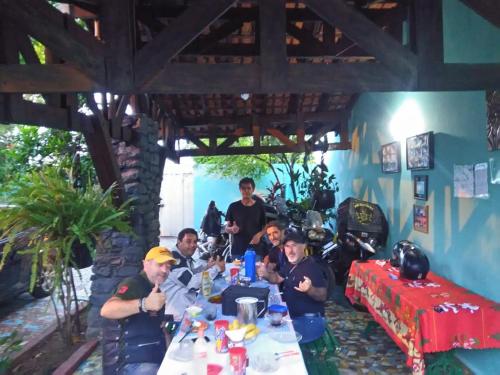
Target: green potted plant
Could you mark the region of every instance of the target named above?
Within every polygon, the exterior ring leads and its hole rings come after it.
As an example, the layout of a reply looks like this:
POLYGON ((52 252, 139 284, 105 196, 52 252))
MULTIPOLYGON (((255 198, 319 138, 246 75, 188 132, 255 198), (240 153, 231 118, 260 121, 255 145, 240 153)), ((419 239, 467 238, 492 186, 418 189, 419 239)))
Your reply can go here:
MULTIPOLYGON (((114 229, 124 233, 133 233, 127 219, 127 211, 130 201, 117 208, 112 203, 113 185, 104 192, 99 187, 90 185, 84 189, 77 188, 71 178, 71 174, 59 169, 48 167, 39 172, 34 172, 19 182, 14 191, 9 194, 9 208, 0 211, 0 238, 8 238, 9 242, 5 245, 0 265, 0 271, 11 252, 16 233, 27 230, 30 246, 21 253, 32 256, 32 273, 30 288, 34 288, 39 273, 39 267, 51 268, 53 277, 52 283, 53 289, 52 296, 56 313, 58 309, 54 300, 58 299, 65 314, 63 334, 69 341, 73 333, 71 306, 74 295, 72 290, 73 282, 72 268, 78 268, 79 257, 83 254, 76 255, 75 251, 88 251, 88 255, 91 259, 95 249, 95 244, 102 232, 106 230, 114 229)), ((62 321, 57 317, 61 328, 62 321)))
POLYGON ((303 170, 299 191, 302 196, 309 200, 310 205, 310 209, 314 209, 320 211, 330 209, 335 206, 335 193, 339 191, 339 188, 334 174, 330 172, 322 159, 321 162, 313 167, 310 172, 306 164, 303 166, 304 172, 303 170))

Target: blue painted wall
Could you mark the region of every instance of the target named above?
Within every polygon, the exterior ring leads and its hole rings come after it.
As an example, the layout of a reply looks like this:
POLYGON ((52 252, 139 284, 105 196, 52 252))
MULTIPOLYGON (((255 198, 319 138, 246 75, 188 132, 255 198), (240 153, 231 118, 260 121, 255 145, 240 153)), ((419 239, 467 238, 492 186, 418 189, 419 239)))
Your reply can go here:
MULTIPOLYGON (((485 92, 410 93, 374 93, 362 95, 354 108, 350 126, 350 133, 353 145, 352 150, 332 153, 330 166, 339 177, 340 189, 339 200, 352 196, 378 203, 385 212, 390 224, 389 246, 400 239, 409 239, 421 245, 429 257, 433 271, 495 301, 500 301, 500 243, 500 185, 489 184, 489 199, 459 199, 453 197, 453 165, 486 162, 493 156, 497 159, 499 151, 492 153, 487 151, 485 92), (411 172, 406 169, 405 137, 433 130, 435 137, 435 167, 431 170, 411 172), (415 173, 429 175, 429 197, 426 203, 429 207, 430 226, 428 235, 413 230, 412 208, 414 203, 421 203, 414 200, 412 177, 415 173), (396 174, 382 174, 379 155, 380 145, 401 139, 402 171, 396 174), (412 109, 412 114, 405 120, 400 118, 398 130, 403 133, 399 138, 391 132, 391 121, 400 114, 401 108, 412 109), (416 132, 410 126, 417 119, 420 127, 416 132)), ((470 11, 460 2, 453 0, 444 0, 445 60, 449 62, 500 62, 500 30, 492 26, 470 11)), ((484 350, 480 351, 460 351, 457 356, 477 374, 497 374, 500 367, 500 350, 484 350)), ((390 255, 387 249, 384 256, 390 255)))

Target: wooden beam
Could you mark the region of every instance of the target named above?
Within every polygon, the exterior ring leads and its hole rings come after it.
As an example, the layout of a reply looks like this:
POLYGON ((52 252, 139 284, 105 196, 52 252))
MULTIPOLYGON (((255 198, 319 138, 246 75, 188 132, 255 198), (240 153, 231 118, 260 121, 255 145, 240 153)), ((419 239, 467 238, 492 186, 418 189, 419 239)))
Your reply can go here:
MULTIPOLYGON (((291 113, 292 114, 276 115, 262 115, 256 116, 256 115, 213 117, 207 117, 195 120, 185 120, 179 124, 183 127, 197 126, 209 124, 220 125, 247 124, 258 125, 262 124, 283 123, 295 123, 297 120, 297 114, 291 113)), ((334 122, 338 121, 345 116, 345 111, 338 110, 336 111, 314 112, 307 112, 301 113, 302 121, 334 122)))
MULTIPOLYGON (((160 1, 151 2, 152 6, 142 5, 136 10, 139 17, 145 14, 152 15, 159 18, 176 18, 182 15, 188 8, 187 6, 171 6, 172 0, 170 2, 160 1)), ((229 20, 236 19, 240 19, 246 22, 252 22, 258 20, 258 7, 253 6, 251 7, 235 7, 230 9, 219 17, 222 19, 229 20)), ((321 21, 322 19, 319 15, 307 8, 288 8, 285 13, 288 21, 321 21)), ((399 7, 388 9, 376 9, 364 8, 359 11, 371 20, 381 17, 398 15, 400 10, 399 7)))
POLYGON ((499 4, 497 0, 459 0, 482 17, 495 26, 500 28, 500 9, 499 4))
POLYGON ((112 124, 112 137, 119 140, 122 136, 123 121, 124 119, 126 109, 130 99, 130 95, 123 95, 120 99, 116 111, 113 115, 111 120, 112 124))
MULTIPOLYGON (((362 57, 375 59, 374 57, 360 48, 354 43, 346 38, 340 38, 336 44, 323 45, 314 43, 312 44, 286 45, 287 57, 318 57, 329 58, 335 60, 344 60, 349 57, 362 57)), ((180 55, 184 55, 195 56, 199 55, 210 56, 259 56, 259 49, 257 44, 240 44, 220 43, 206 48, 202 48, 198 45, 193 43, 181 52, 180 55)))
POLYGON ((188 8, 182 15, 177 18, 163 31, 155 37, 153 41, 149 43, 139 51, 135 58, 135 85, 140 88, 145 86, 153 80, 166 66, 171 59, 175 56, 223 13, 229 9, 236 0, 201 0, 194 5, 188 8))
POLYGON ((260 85, 262 90, 269 91, 281 92, 286 90, 287 82, 287 70, 288 66, 286 52, 286 23, 285 0, 259 0, 260 50, 260 85))
POLYGON ((217 44, 218 41, 226 37, 235 31, 241 28, 243 24, 243 20, 239 19, 230 20, 225 23, 217 28, 211 31, 209 35, 204 36, 200 36, 187 46, 182 52, 182 54, 202 54, 217 44))
MULTIPOLYGON (((16 41, 20 51, 25 60, 25 63, 30 64, 36 64, 40 65, 40 61, 31 41, 27 34, 22 33, 18 32, 16 36, 16 41)), ((57 101, 57 99, 55 95, 42 94, 46 104, 51 104, 57 101)))
POLYGON ((298 112, 297 114, 296 127, 297 145, 302 148, 305 148, 305 130, 304 117, 304 113, 302 112, 298 112))
POLYGON ((419 70, 426 65, 435 63, 442 64, 444 61, 443 54, 443 34, 442 11, 442 0, 415 0, 414 7, 415 17, 416 49, 418 60, 419 70))
POLYGON ((282 143, 287 146, 293 147, 297 145, 296 143, 291 140, 284 134, 279 130, 274 128, 266 127, 266 132, 271 135, 277 139, 282 143))
MULTIPOLYGON (((228 155, 237 155, 260 154, 271 154, 287 152, 303 152, 303 150, 300 146, 297 145, 293 146, 267 146, 255 147, 251 146, 237 147, 229 147, 224 149, 218 148, 215 153, 211 153, 198 149, 186 149, 177 151, 178 157, 193 156, 205 156, 228 155)), ((351 148, 350 142, 345 143, 333 143, 327 145, 328 150, 346 150, 351 148)), ((318 151, 324 148, 322 145, 314 145, 311 151, 318 151)))
POLYGON ((442 0, 416 0, 413 4, 413 15, 414 25, 410 24, 410 33, 415 35, 410 35, 410 39, 414 44, 418 59, 418 76, 419 84, 425 84, 425 80, 429 75, 429 71, 432 72, 434 64, 442 65, 444 61, 443 32, 442 11, 442 0))
POLYGON ((133 59, 135 38, 134 1, 128 0, 107 0, 101 3, 101 12, 100 12, 102 36, 106 43, 105 57, 106 61, 107 87, 112 93, 119 93, 130 92, 133 88, 133 59))
POLYGON ((260 142, 261 128, 260 128, 257 115, 252 115, 252 126, 251 124, 252 130, 252 134, 253 142, 254 146, 259 147, 261 146, 260 142))
POLYGON ((389 35, 383 32, 379 27, 353 8, 348 5, 342 0, 332 0, 328 1, 318 0, 304 0, 304 4, 315 12, 327 22, 343 31, 345 33, 362 48, 374 56, 381 62, 395 71, 397 76, 406 80, 411 81, 416 79, 416 56, 406 49, 389 35))
POLYGON ((419 81, 417 90, 428 91, 456 91, 479 90, 484 90, 488 89, 495 90, 500 87, 500 64, 435 64, 427 66, 424 73, 419 74, 419 81))
POLYGON ((308 92, 337 93, 341 92, 347 94, 374 91, 410 91, 415 83, 410 79, 401 79, 393 75, 390 69, 378 63, 351 63, 349 64, 294 64, 290 66, 288 81, 289 83, 287 91, 303 93, 308 92))
POLYGON ((31 93, 94 92, 101 90, 101 85, 86 76, 77 68, 68 64, 43 65, 33 64, 27 64, 25 65, 0 65, 0 92, 9 93, 31 93))
POLYGON ((114 183, 116 182, 117 186, 114 196, 114 200, 115 204, 119 204, 125 201, 126 195, 123 184, 118 163, 115 156, 108 130, 105 130, 103 126, 95 116, 91 118, 91 122, 93 131, 92 133, 84 131, 84 135, 87 143, 88 149, 92 159, 100 185, 104 190, 108 188, 114 183))
POLYGON ((194 135, 193 135, 191 131, 185 128, 184 127, 181 131, 180 137, 184 137, 185 138, 194 144, 200 149, 207 150, 208 152, 209 148, 207 145, 194 135))
POLYGON ((50 49, 58 56, 74 64, 83 73, 88 77, 99 82, 104 82, 104 66, 102 58, 102 47, 98 41, 76 24, 72 18, 62 14, 47 2, 42 0, 17 0, 19 1, 0 0, 0 4, 4 11, 6 16, 16 23, 16 26, 24 30, 50 49))
POLYGON ((266 82, 266 90, 261 86, 259 65, 253 64, 197 64, 184 63, 180 64, 169 64, 158 77, 158 78, 142 89, 145 92, 169 94, 207 94, 212 93, 239 94, 243 92, 257 93, 276 92, 284 91, 297 93, 308 92, 354 93, 372 91, 404 91, 411 90, 413 82, 396 78, 385 66, 375 63, 329 64, 291 64, 288 68, 287 84, 283 88, 281 80, 275 84, 273 80, 266 82))
POLYGON ((54 129, 64 130, 81 131, 85 130, 90 133, 93 131, 88 117, 79 113, 71 113, 71 107, 65 108, 55 107, 43 104, 34 103, 24 100, 6 99, 4 98, 2 107, 4 111, 0 112, 0 122, 8 123, 32 125, 33 126, 41 126, 54 129))
POLYGON ((340 128, 339 123, 334 123, 336 124, 330 124, 322 126, 322 127, 315 131, 311 138, 307 141, 311 147, 330 131, 336 131, 340 128))

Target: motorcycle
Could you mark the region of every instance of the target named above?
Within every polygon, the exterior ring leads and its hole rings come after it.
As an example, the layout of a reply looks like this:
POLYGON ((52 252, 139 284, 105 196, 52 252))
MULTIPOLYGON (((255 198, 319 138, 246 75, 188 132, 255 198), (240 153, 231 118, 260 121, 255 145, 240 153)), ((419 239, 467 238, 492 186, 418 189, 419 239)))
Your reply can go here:
POLYGON ((337 229, 338 231, 336 240, 324 244, 321 257, 329 264, 335 275, 337 283, 345 288, 351 264, 355 260, 363 262, 380 250, 386 243, 388 231, 388 226, 387 221, 380 207, 376 204, 352 198, 348 198, 340 203, 337 212, 337 229))

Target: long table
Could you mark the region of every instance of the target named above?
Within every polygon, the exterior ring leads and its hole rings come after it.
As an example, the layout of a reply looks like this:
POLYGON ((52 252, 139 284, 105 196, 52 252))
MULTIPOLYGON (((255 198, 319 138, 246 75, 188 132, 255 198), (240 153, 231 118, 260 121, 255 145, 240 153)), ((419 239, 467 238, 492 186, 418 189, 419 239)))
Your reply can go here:
POLYGON ((345 294, 351 302, 365 305, 374 318, 405 353, 407 357, 407 365, 411 367, 414 374, 423 374, 425 370, 424 353, 441 352, 457 348, 472 349, 500 348, 500 304, 485 298, 457 285, 429 271, 426 280, 405 280, 399 278, 399 270, 391 266, 389 262, 372 260, 365 263, 352 262, 345 294))
MULTIPOLYGON (((255 341, 245 345, 250 363, 255 355, 262 352, 273 353, 281 353, 287 351, 297 351, 297 355, 286 357, 279 359, 279 369, 272 374, 281 375, 300 375, 307 374, 307 372, 300 348, 297 342, 289 343, 284 343, 278 342, 271 338, 269 334, 273 332, 295 332, 291 321, 287 321, 279 327, 272 327, 267 319, 259 318, 257 323, 260 333, 255 341)), ((203 375, 195 373, 192 362, 184 362, 173 359, 171 355, 179 346, 179 341, 183 334, 179 333, 174 338, 168 349, 158 372, 159 375, 203 375)), ((206 334, 210 339, 208 353, 208 363, 219 364, 229 373, 229 357, 228 353, 216 353, 215 348, 214 330, 213 323, 210 323, 206 334)), ((283 303, 277 287, 264 281, 258 281, 251 286, 269 287, 270 291, 270 300, 274 303, 283 303)), ((221 305, 217 305, 217 319, 225 319, 231 321, 237 317, 222 315, 221 305)), ((215 283, 215 286, 219 292, 227 286, 224 282, 215 283)), ((246 375, 261 374, 249 366, 246 371, 246 375)), ((185 340, 196 337, 196 334, 191 334, 184 339, 185 340)), ((202 305, 205 301, 201 300, 198 302, 202 305)))

